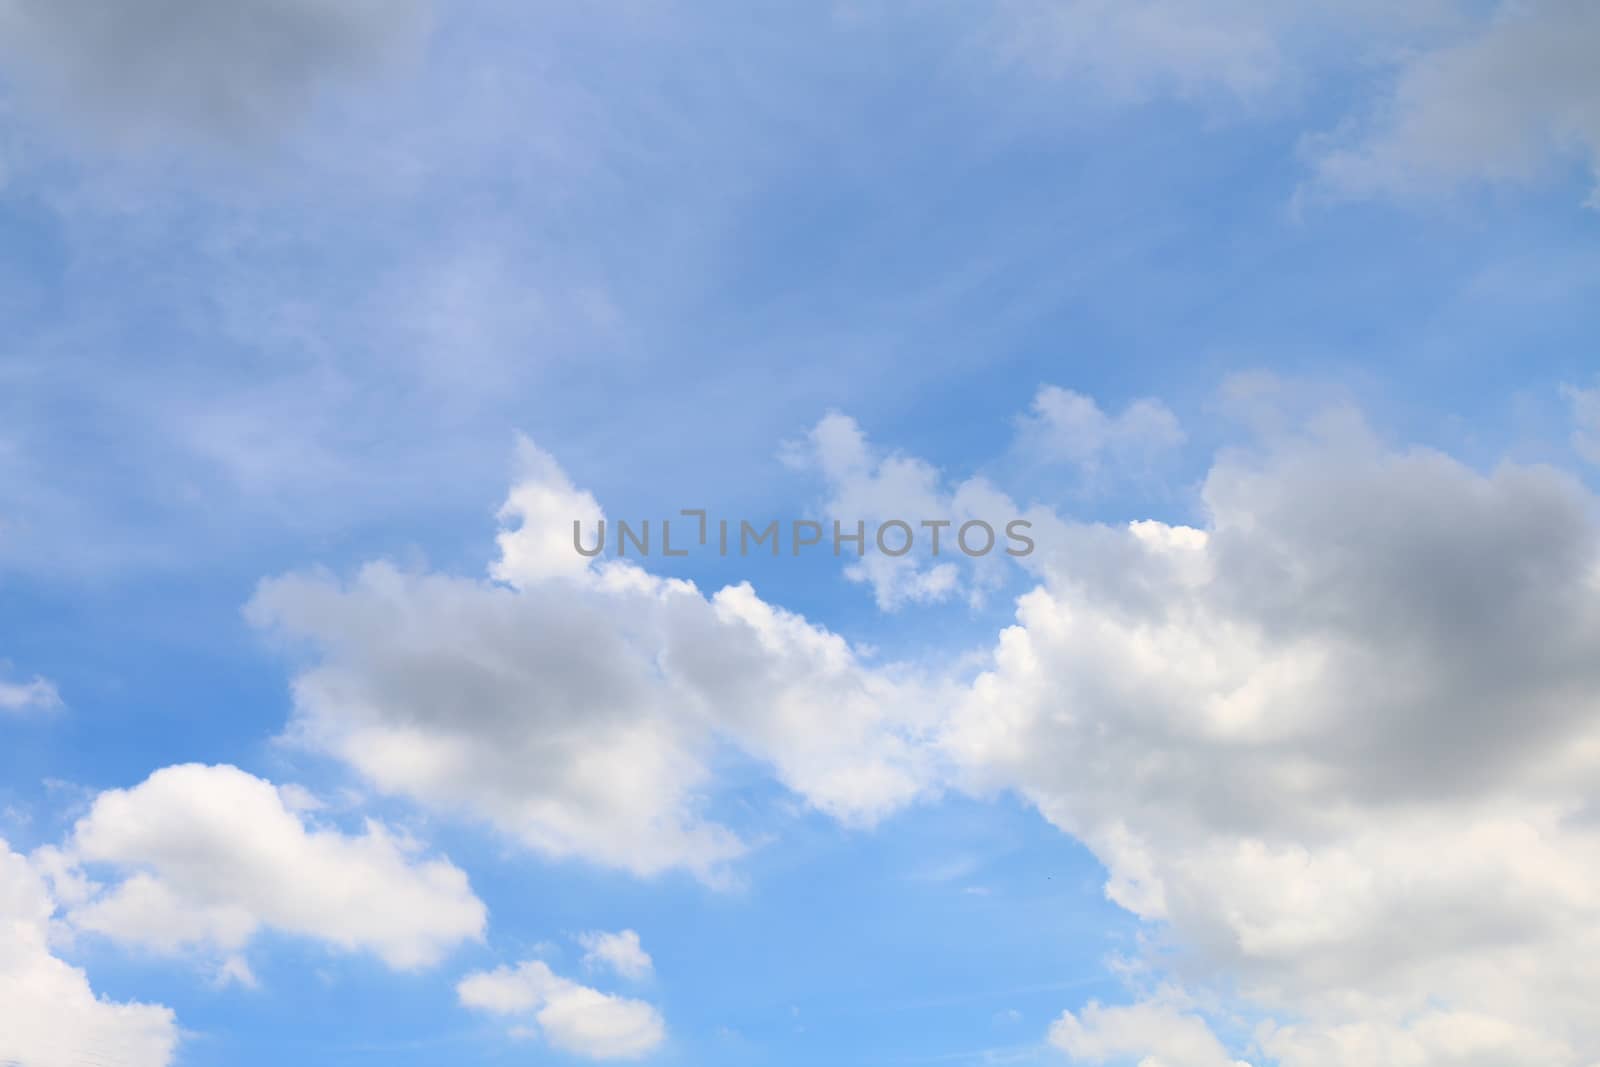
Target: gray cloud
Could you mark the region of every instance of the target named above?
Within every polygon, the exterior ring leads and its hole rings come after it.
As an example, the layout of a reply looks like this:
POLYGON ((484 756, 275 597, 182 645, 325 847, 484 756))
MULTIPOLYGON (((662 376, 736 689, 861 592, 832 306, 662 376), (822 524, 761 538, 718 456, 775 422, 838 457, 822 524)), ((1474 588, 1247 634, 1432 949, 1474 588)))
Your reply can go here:
POLYGON ((425 0, 242 0, 212 4, 202 0, 91 0, 64 4, 48 0, 8 0, 0 6, 0 56, 27 87, 118 141, 139 143, 180 131, 229 140, 248 139, 273 130, 310 104, 318 89, 347 75, 363 73, 422 37, 429 12, 425 0))
POLYGON ((384 562, 368 564, 348 583, 323 575, 290 575, 263 583, 249 610, 256 623, 312 645, 317 661, 294 682, 296 714, 291 737, 346 761, 381 790, 486 820, 529 847, 551 856, 579 858, 647 875, 679 867, 716 882, 745 844, 701 812, 714 745, 724 742, 773 767, 779 780, 819 808, 849 823, 868 824, 919 795, 927 787, 929 750, 917 740, 935 712, 911 678, 868 665, 842 638, 762 601, 746 583, 705 595, 688 582, 660 579, 626 563, 591 565, 570 544, 573 517, 600 515, 593 497, 573 487, 551 457, 525 444, 524 473, 507 502, 493 581, 403 572, 384 562))
MULTIPOLYGON (((309 574, 264 583, 251 610, 256 621, 310 644, 314 662, 296 678, 293 736, 350 764, 384 791, 482 818, 533 848, 648 874, 680 866, 715 880, 744 844, 701 812, 718 743, 731 743, 821 810, 859 824, 945 787, 1017 791, 1105 863, 1108 895, 1182 953, 1133 961, 1188 990, 1061 1017, 1054 1038, 1086 1061, 1188 1052, 1200 1063, 1264 1056, 1286 1067, 1354 1067, 1381 1061, 1423 1067, 1521 1061, 1580 1067, 1600 1056, 1600 1034, 1583 993, 1600 982, 1600 799, 1592 785, 1600 765, 1600 510, 1584 485, 1556 469, 1511 465, 1480 472, 1434 450, 1388 448, 1348 411, 1334 411, 1217 457, 1203 485, 1204 521, 1196 528, 1149 521, 1109 526, 1038 515, 1039 552, 1026 563, 1038 586, 1019 599, 1016 620, 978 660, 915 669, 874 665, 838 637, 735 586, 710 595, 628 565, 588 565, 555 533, 599 506, 531 445, 506 507, 493 581, 409 573, 375 563, 347 582, 309 574), (1228 1049, 1206 1022, 1231 1013, 1264 1020, 1250 1048, 1228 1049)), ((941 490, 938 470, 901 456, 907 479, 851 478, 854 506, 941 490)), ((812 443, 823 461, 869 473, 860 432, 846 419, 812 443)))
POLYGON ((1600 178, 1600 70, 1592 60, 1600 37, 1600 10, 1584 0, 1537 0, 1501 6, 1492 18, 1474 24, 1472 30, 1411 54, 1399 67, 1393 90, 1359 140, 1326 153, 1318 165, 1323 185, 1346 195, 1422 194, 1459 181, 1523 181, 1548 175, 1565 159, 1585 163, 1600 178))
MULTIPOLYGON (((1334 413, 1302 435, 1219 457, 1204 486, 1204 529, 1145 522, 1115 528, 1062 523, 1039 588, 1020 599, 1018 615, 953 720, 946 744, 975 787, 1016 787, 1055 824, 1086 842, 1108 867, 1107 893, 1185 950, 1174 966, 1185 981, 1241 989, 1251 1012, 1278 1020, 1257 1033, 1258 1047, 1286 1067, 1336 1067, 1375 1062, 1438 1065, 1501 1062, 1589 1064, 1600 1051, 1600 1034, 1575 994, 1600 979, 1600 834, 1590 818, 1600 755, 1600 535, 1592 493, 1555 469, 1506 465, 1484 474, 1430 450, 1388 450, 1349 414, 1334 413)), ((1108 1030, 1083 1047, 1106 1047, 1108 1030)))

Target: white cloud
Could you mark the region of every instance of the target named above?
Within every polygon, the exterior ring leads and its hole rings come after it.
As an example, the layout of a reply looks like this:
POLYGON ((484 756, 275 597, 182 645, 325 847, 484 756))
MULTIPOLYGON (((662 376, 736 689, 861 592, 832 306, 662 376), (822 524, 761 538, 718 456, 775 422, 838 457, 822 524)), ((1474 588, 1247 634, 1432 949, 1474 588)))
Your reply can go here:
POLYGON ((1600 1056, 1600 1027, 1578 993, 1600 981, 1600 829, 1592 785, 1600 760, 1600 535, 1594 497, 1558 471, 1507 465, 1485 475, 1428 450, 1388 451, 1347 414, 1258 452, 1225 452, 1205 481, 1206 527, 1062 525, 1060 542, 953 722, 946 744, 973 788, 1017 787, 1055 824, 1088 844, 1108 867, 1107 893, 1182 949, 1185 979, 1238 989, 1250 1011, 1280 1020, 1272 1048, 1285 1067, 1331 1067, 1375 1062, 1588 1064, 1600 1056), (1476 1022, 1450 1045, 1422 1023, 1431 1011, 1476 1022), (1507 1057, 1505 1034, 1523 1034, 1540 1055, 1507 1057), (1341 1049, 1424 1049, 1392 1057, 1341 1049))
POLYGON ((294 739, 347 761, 380 790, 485 819, 540 853, 588 860, 646 875, 681 867, 715 882, 744 847, 734 834, 699 814, 712 746, 725 742, 774 767, 780 780, 821 810, 853 824, 869 824, 924 792, 930 775, 924 735, 937 711, 909 675, 868 666, 843 639, 762 601, 748 585, 729 586, 708 597, 689 582, 660 579, 624 562, 589 565, 571 547, 571 520, 593 505, 543 453, 524 445, 527 473, 506 502, 494 582, 400 571, 386 563, 369 564, 348 584, 320 575, 289 576, 263 583, 249 610, 255 622, 313 644, 319 661, 295 680, 294 739))
MULTIPOLYGON (((56 687, 51 681, 37 675, 27 682, 0 680, 0 712, 10 712, 21 713, 31 711, 48 710, 60 707, 62 702, 56 687)), ((0 670, 8 666, 4 661, 0 661, 0 670)))
POLYGON ((1049 384, 1038 390, 1030 413, 1019 419, 1015 449, 1023 461, 1034 464, 1065 464, 1075 466, 1092 478, 1106 468, 1113 474, 1137 475, 1149 470, 1158 458, 1182 445, 1186 437, 1176 416, 1161 401, 1146 397, 1131 402, 1116 416, 1104 412, 1093 398, 1049 384))
POLYGON ((1465 1012, 1426 1011, 1404 1024, 1361 1022, 1327 1025, 1305 1024, 1280 1027, 1267 1023, 1257 1033, 1258 1044, 1284 1067, 1356 1067, 1369 1064, 1383 1064, 1387 1067, 1498 1067, 1505 1064, 1558 1064, 1575 1063, 1572 1048, 1539 1032, 1497 1018, 1465 1012))
MULTIPOLYGON (((1203 486, 1204 524, 1087 525, 1049 517, 1029 570, 1038 580, 970 683, 869 666, 840 639, 736 586, 711 595, 623 564, 565 567, 547 527, 584 496, 544 460, 511 495, 494 583, 367 567, 347 586, 321 576, 265 583, 252 610, 259 621, 311 640, 318 661, 296 680, 296 737, 349 761, 382 789, 482 816, 537 849, 648 873, 680 865, 713 877, 741 843, 699 814, 697 799, 712 787, 707 746, 730 741, 822 810, 862 823, 935 789, 949 766, 969 790, 1015 789, 1105 862, 1108 896, 1149 923, 1154 942, 1183 948, 1174 978, 1207 994, 1204 1012, 1173 998, 1064 1015, 1053 1038, 1085 1062, 1216 1063, 1266 1056, 1286 1067, 1347 1067, 1384 1061, 1433 1067, 1518 1061, 1578 1067, 1600 1059, 1600 1029, 1583 994, 1600 979, 1600 812, 1591 784, 1600 765, 1600 508, 1580 483, 1552 469, 1511 465, 1480 473, 1434 451, 1388 449, 1351 413, 1336 411, 1218 456, 1203 486), (1210 1024, 1217 1003, 1234 1019, 1262 1020, 1251 1048, 1228 1049, 1210 1024)), ((809 458, 837 480, 842 508, 947 503, 938 472, 914 459, 873 453, 854 423, 838 415, 811 436, 809 458)), ((537 968, 479 976, 470 996, 505 1013, 541 1013, 556 978, 537 968)))
POLYGON ((576 489, 553 457, 520 435, 517 444, 519 476, 499 514, 503 527, 496 540, 502 555, 490 570, 495 578, 514 585, 525 585, 556 577, 580 577, 589 570, 589 559, 576 550, 578 532, 582 533, 585 545, 591 544, 604 513, 591 493, 576 489))
POLYGON ((418 42, 427 25, 428 7, 422 0, 239 0, 225 5, 193 0, 155 4, 149 0, 96 0, 67 4, 44 0, 13 0, 0 6, 0 58, 46 97, 119 140, 144 140, 180 129, 233 140, 271 131, 309 104, 323 84, 372 68, 395 52, 418 42))
MULTIPOLYGON (((1038 546, 1039 532, 1059 522, 1053 512, 1041 507, 1022 507, 981 473, 950 483, 939 469, 919 458, 874 447, 856 422, 845 414, 829 413, 802 440, 787 444, 781 456, 793 468, 819 473, 828 492, 821 508, 827 541, 834 521, 847 531, 864 521, 869 539, 880 524, 897 519, 913 528, 912 551, 897 557, 869 548, 864 558, 846 563, 846 577, 870 586, 879 609, 893 612, 910 605, 936 603, 963 595, 972 605, 981 605, 1014 575, 1016 566, 1031 570, 1037 561, 1032 554, 1012 557, 1007 550, 1026 548, 1006 533, 1014 519, 1031 524, 1020 531, 1038 546), (975 556, 962 551, 958 538, 962 526, 975 521, 986 523, 998 535, 993 551, 975 556), (945 522, 938 531, 924 527, 924 522, 945 522)), ((1142 479, 1186 439, 1180 423, 1167 406, 1151 398, 1135 399, 1118 414, 1108 414, 1091 397, 1050 385, 1039 388, 1029 412, 1016 419, 1016 432, 1006 464, 1019 479, 1056 486, 1055 468, 1071 468, 1083 489, 1114 477, 1142 479)))
POLYGON ((51 954, 49 932, 55 905, 41 876, 0 840, 0 1006, 0 1063, 34 1067, 78 1067, 86 1063, 115 1063, 124 1067, 164 1067, 172 1061, 179 1034, 173 1013, 163 1006, 113 1002, 95 995, 84 972, 51 954))
POLYGON ((249 975, 230 961, 263 928, 314 939, 345 951, 370 951, 392 967, 407 969, 433 965, 456 945, 481 938, 487 917, 483 905, 473 894, 464 873, 444 859, 421 858, 418 847, 373 820, 356 836, 307 825, 272 784, 229 766, 182 765, 161 769, 133 789, 102 792, 75 826, 62 851, 48 855, 58 869, 110 867, 118 878, 106 888, 81 883, 67 917, 72 927, 169 952, 192 948, 219 954, 220 974, 239 981, 249 975))
POLYGON ((1067 1011, 1050 1027, 1049 1042, 1066 1054, 1070 1062, 1085 1064, 1125 1063, 1137 1058, 1139 1067, 1250 1067, 1246 1062, 1234 1060, 1201 1017, 1181 1011, 1177 1006, 1157 1000, 1127 1006, 1107 1007, 1092 1002, 1076 1015, 1067 1011))
POLYGON ((653 971, 653 962, 649 954, 643 950, 638 934, 631 929, 614 933, 600 932, 589 932, 580 936, 579 941, 585 950, 584 961, 587 965, 608 968, 620 976, 632 980, 639 980, 649 977, 653 971))
POLYGON ((557 975, 542 961, 529 961, 517 966, 469 975, 457 986, 461 1004, 487 1013, 532 1021, 552 1047, 583 1057, 600 1060, 642 1058, 659 1048, 666 1041, 666 1027, 658 1011, 646 1002, 609 995, 557 975))

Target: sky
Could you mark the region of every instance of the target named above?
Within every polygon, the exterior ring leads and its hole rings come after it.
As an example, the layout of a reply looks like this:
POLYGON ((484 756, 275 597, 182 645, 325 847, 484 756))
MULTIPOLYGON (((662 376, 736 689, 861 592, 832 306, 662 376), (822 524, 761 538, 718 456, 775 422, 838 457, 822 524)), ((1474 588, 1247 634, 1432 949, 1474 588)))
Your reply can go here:
POLYGON ((1593 1067, 1600 1055, 1600 118, 1600 8, 1581 0, 1298 3, 1260 0, 518 4, 480 0, 0 0, 0 1064, 17 1067, 644 1063, 686 1067, 905 1065, 1176 1067, 1593 1067), (617 551, 618 526, 650 523, 652 551, 617 551), (738 550, 739 529, 775 522, 780 544, 738 550))

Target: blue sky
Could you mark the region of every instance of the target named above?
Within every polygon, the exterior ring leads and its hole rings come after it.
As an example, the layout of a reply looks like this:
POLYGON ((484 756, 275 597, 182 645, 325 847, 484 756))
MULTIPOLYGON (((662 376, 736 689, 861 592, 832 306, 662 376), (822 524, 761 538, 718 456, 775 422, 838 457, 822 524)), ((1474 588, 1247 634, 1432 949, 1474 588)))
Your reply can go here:
POLYGON ((1600 354, 1596 13, 1580 2, 1272 5, 1245 0, 1027 0, 983 6, 884 3, 531 5, 281 1, 50 5, 0 4, 0 929, 0 1062, 37 1067, 312 1063, 1097 1064, 1185 1067, 1593 1063, 1600 1033, 1585 1007, 1600 980, 1600 849, 1592 760, 1600 748, 1600 354), (1029 559, 839 561, 831 553, 589 562, 562 546, 572 518, 659 519, 696 506, 736 520, 1032 519, 1040 549, 1029 559), (621 965, 593 947, 627 932, 649 964, 621 965))

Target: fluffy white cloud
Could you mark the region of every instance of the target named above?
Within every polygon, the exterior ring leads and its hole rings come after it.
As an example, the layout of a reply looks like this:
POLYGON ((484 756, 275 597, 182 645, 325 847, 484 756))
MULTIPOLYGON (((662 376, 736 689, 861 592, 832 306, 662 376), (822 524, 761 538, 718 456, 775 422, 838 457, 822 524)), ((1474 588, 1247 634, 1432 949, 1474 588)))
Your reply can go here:
POLYGON ((1178 1006, 1157 1000, 1110 1008, 1092 1002, 1076 1015, 1067 1011, 1050 1027, 1049 1042, 1065 1053, 1071 1062, 1086 1064, 1124 1063, 1136 1059, 1140 1067, 1250 1067, 1230 1055, 1202 1018, 1182 1012, 1178 1006))
POLYGON ((545 855, 578 857, 647 875, 679 866, 716 881, 744 844, 700 813, 713 746, 728 743, 775 768, 778 778, 818 808, 848 822, 867 825, 925 790, 930 748, 921 742, 935 713, 913 678, 867 665, 843 639, 762 601, 747 584, 704 595, 692 583, 660 579, 624 562, 590 565, 571 546, 571 520, 595 512, 592 498, 575 490, 552 460, 526 445, 527 475, 509 494, 493 581, 405 573, 386 563, 369 564, 348 584, 320 575, 290 576, 263 583, 250 609, 253 620, 311 644, 319 661, 295 679, 294 738, 348 762, 381 790, 483 818, 545 855))
MULTIPOLYGON (((1353 415, 1337 411, 1254 448, 1223 452, 1203 484, 1204 524, 1087 525, 1042 515, 1032 590, 975 679, 934 681, 866 663, 840 639, 736 586, 711 595, 621 563, 569 567, 548 528, 569 508, 592 504, 543 456, 511 496, 493 583, 368 566, 350 583, 303 575, 264 584, 252 609, 258 621, 309 640, 317 662, 296 679, 295 737, 345 759, 383 789, 483 817, 536 848, 647 873, 680 865, 712 877, 741 844, 698 812, 697 797, 712 787, 707 746, 732 742, 821 809, 861 823, 936 788, 947 766, 971 790, 1016 789, 1106 863, 1108 894, 1184 951, 1172 976, 1236 1018, 1261 1019, 1252 1048, 1226 1049, 1200 1010, 1174 999, 1064 1015, 1053 1038, 1081 1060, 1231 1064, 1238 1055, 1291 1067, 1347 1067, 1385 1061, 1440 1067, 1532 1058, 1555 1067, 1582 1067, 1600 1057, 1600 1032, 1582 992, 1600 982, 1600 800, 1591 785, 1600 766, 1600 508, 1580 483, 1552 469, 1507 465, 1486 474, 1427 450, 1388 450, 1353 415)), ((839 508, 947 505, 936 471, 913 459, 874 454, 851 421, 826 419, 808 443, 811 459, 839 477, 839 508)), ((530 1015, 557 1002, 547 968, 483 975, 469 988, 477 1005, 530 1015)), ((556 1043, 562 1011, 539 1023, 556 1043)))
POLYGON ((462 1005, 484 1012, 533 1022, 552 1047, 584 1057, 602 1060, 640 1058, 658 1049, 666 1040, 666 1027, 658 1011, 646 1002, 609 995, 557 975, 544 962, 531 960, 518 966, 471 974, 458 985, 458 995, 462 1005))
MULTIPOLYGON (((61 700, 56 686, 49 680, 37 675, 27 682, 9 681, 0 676, 0 712, 22 712, 53 709, 61 706, 61 700)), ((4 661, 0 661, 0 670, 8 666, 4 661)))
POLYGON ((589 932, 580 936, 579 941, 585 950, 584 961, 588 965, 608 968, 624 978, 639 980, 647 977, 653 972, 653 962, 648 953, 643 950, 638 934, 631 929, 614 933, 600 932, 589 932))
POLYGON ((46 95, 119 137, 146 137, 179 128, 234 140, 272 129, 302 107, 325 82, 365 70, 419 38, 427 23, 428 7, 422 0, 239 0, 224 5, 198 0, 158 3, 147 0, 91 0, 67 4, 44 0, 9 0, 0 6, 0 58, 46 95))
POLYGON ((48 938, 55 905, 41 875, 0 840, 0 1063, 32 1067, 75 1067, 87 1063, 114 1063, 128 1067, 164 1067, 171 1062, 179 1036, 173 1012, 162 1006, 111 1002, 95 995, 84 972, 53 955, 48 938))
POLYGON ((1484 475, 1432 451, 1388 452, 1351 417, 1334 416, 1301 439, 1223 455, 1205 482, 1206 527, 1063 525, 1040 587, 1026 596, 946 737, 971 786, 1020 788, 1052 822, 1086 842, 1109 868, 1108 894, 1182 946, 1185 977, 1239 988, 1251 1009, 1282 1021, 1260 1038, 1285 1067, 1506 1062, 1512 1045, 1541 1052, 1509 1059, 1575 1067, 1600 1057, 1600 1030, 1580 994, 1600 980, 1600 829, 1593 786, 1600 756, 1600 531, 1594 497, 1553 469, 1506 466, 1484 475), (1435 1017, 1475 1020, 1447 1041, 1435 1017))
MULTIPOLYGON (((472 893, 465 874, 446 860, 421 858, 417 845, 370 820, 357 836, 307 825, 272 784, 229 766, 182 765, 161 769, 133 789, 104 791, 74 828, 63 849, 45 853, 53 869, 72 875, 104 865, 116 873, 114 885, 78 882, 67 918, 73 927, 165 951, 193 948, 227 954, 238 953, 262 928, 318 940, 345 951, 370 951, 394 968, 430 966, 458 944, 481 938, 487 918, 484 906, 472 893)), ((248 970, 231 958, 222 967, 234 979, 248 981, 248 970)))
POLYGON ((519 476, 498 516, 504 525, 496 541, 502 555, 490 570, 495 578, 519 586, 559 577, 581 577, 589 570, 589 559, 575 549, 579 532, 592 539, 605 514, 591 493, 576 488, 554 458, 525 437, 519 437, 517 444, 519 476))

